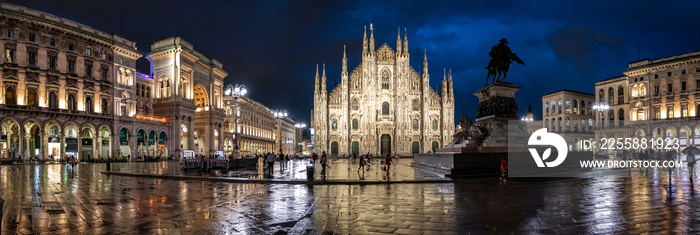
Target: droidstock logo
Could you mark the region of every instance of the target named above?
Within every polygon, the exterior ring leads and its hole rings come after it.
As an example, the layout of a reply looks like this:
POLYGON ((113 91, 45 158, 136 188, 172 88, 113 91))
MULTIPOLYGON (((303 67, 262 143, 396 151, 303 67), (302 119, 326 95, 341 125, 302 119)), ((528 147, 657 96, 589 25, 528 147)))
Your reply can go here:
POLYGON ((529 150, 538 167, 554 167, 558 166, 563 163, 568 153, 567 145, 564 139, 559 135, 555 133, 548 133, 547 128, 543 128, 534 132, 530 137, 528 142, 529 150), (551 146, 555 147, 559 155, 555 157, 553 161, 545 162, 544 161, 550 158, 551 152, 551 146), (532 146, 550 146, 542 154, 542 156, 539 155, 536 148, 532 148, 532 146))

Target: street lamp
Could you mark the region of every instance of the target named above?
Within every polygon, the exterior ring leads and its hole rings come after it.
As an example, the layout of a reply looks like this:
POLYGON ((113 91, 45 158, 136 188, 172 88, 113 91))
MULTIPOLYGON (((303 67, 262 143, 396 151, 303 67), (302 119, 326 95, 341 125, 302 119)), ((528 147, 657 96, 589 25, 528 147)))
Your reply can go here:
POLYGON ((529 123, 533 121, 533 118, 525 116, 522 116, 521 119, 521 121, 523 121, 527 123, 529 123))
MULTIPOLYGON (((298 152, 302 153, 301 152, 303 151, 302 140, 303 133, 295 133, 295 139, 299 138, 298 139, 299 143, 298 142, 299 148, 298 152)), ((296 123, 295 126, 297 129, 301 129, 297 131, 303 131, 304 128, 306 128, 306 124, 302 122, 303 123, 296 123)))
POLYGON ((247 92, 247 88, 246 90, 245 85, 239 84, 235 84, 235 86, 231 84, 229 84, 226 89, 225 94, 226 96, 230 96, 234 98, 235 107, 234 112, 234 138, 236 142, 234 146, 234 150, 237 150, 239 144, 237 120, 238 112, 238 98, 245 95, 247 92))
POLYGON ((598 102, 600 103, 594 103, 592 107, 592 109, 598 111, 600 120, 599 123, 599 128, 602 128, 603 114, 603 112, 609 109, 610 107, 607 103, 603 102, 598 102))
MULTIPOLYGON (((273 110, 272 112, 274 117, 278 119, 286 118, 288 115, 287 111, 285 110, 273 110)), ((279 152, 282 153, 282 139, 282 120, 280 120, 279 123, 278 128, 279 132, 278 136, 279 142, 279 152)))

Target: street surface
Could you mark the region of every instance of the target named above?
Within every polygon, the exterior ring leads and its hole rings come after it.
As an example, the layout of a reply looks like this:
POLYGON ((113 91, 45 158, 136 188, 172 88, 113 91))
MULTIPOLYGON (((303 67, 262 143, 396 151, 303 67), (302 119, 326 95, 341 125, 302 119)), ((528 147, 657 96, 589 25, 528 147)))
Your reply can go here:
MULTIPOLYGON (((650 177, 609 176, 580 179, 511 179, 504 183, 495 178, 463 179, 448 183, 426 184, 341 185, 238 184, 202 181, 185 181, 101 175, 106 165, 82 163, 75 170, 60 164, 36 165, 0 165, 0 198, 5 199, 2 229, 3 234, 239 234, 320 234, 327 231, 336 234, 458 234, 481 233, 557 233, 568 234, 589 233, 604 234, 624 232, 635 233, 696 233, 700 230, 698 186, 678 172, 672 173, 670 188, 667 172, 645 172, 650 177)), ((114 164, 113 169, 155 173, 173 171, 177 165, 176 162, 114 164)), ((333 160, 329 177, 357 177, 356 165, 343 160, 333 160)), ((401 159, 395 174, 397 179, 408 178, 410 167, 402 164, 401 159)), ((290 167, 285 175, 306 174, 290 167)), ((243 170, 255 176, 257 170, 243 170)), ((387 174, 378 169, 376 177, 387 174)), ((298 161, 298 168, 307 163, 298 161)))

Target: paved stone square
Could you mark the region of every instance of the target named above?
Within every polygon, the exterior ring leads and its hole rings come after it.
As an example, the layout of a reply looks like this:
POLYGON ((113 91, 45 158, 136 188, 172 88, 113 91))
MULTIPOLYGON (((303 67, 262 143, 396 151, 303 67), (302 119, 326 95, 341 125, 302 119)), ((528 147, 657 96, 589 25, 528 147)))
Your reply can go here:
MULTIPOLYGON (((697 216, 699 199, 697 192, 700 188, 678 173, 673 173, 670 188, 667 174, 660 172, 647 177, 608 176, 585 179, 511 179, 504 183, 495 178, 463 179, 451 183, 427 184, 335 185, 242 184, 200 181, 184 181, 102 175, 105 164, 79 164, 76 171, 64 165, 0 165, 0 197, 5 198, 2 234, 193 234, 319 234, 327 231, 336 234, 448 234, 489 233, 554 233, 571 234, 586 233, 603 234, 624 232, 635 233, 695 233, 700 227, 700 222, 697 216)), ((115 164, 114 168, 149 171, 169 162, 152 163, 127 163, 115 164)))

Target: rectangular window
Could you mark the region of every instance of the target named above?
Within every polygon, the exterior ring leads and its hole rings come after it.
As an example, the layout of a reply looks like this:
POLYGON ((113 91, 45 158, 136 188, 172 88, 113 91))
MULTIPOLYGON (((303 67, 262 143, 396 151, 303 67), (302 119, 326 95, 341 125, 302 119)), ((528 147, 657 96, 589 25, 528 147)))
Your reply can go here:
POLYGON ((673 108, 674 107, 670 106, 668 107, 667 108, 667 112, 668 114, 667 118, 669 118, 669 119, 674 117, 674 113, 673 108))
POLYGON ((103 60, 107 59, 106 58, 106 54, 104 53, 102 53, 101 58, 103 60))
POLYGON ((102 68, 101 71, 101 79, 105 80, 108 79, 108 69, 104 68, 102 68))
POLYGON ((36 39, 35 34, 29 34, 28 40, 30 41, 28 42, 36 42, 36 39))
POLYGON ((75 72, 76 66, 75 68, 76 63, 75 65, 75 60, 68 60, 68 72, 73 74, 77 73, 75 72))
POLYGON ((668 77, 672 76, 672 72, 668 72, 667 75, 668 77))
POLYGON ((56 42, 55 39, 51 38, 49 40, 49 44, 51 47, 55 47, 56 46, 56 42))
POLYGON ((686 91, 686 82, 684 81, 682 82, 681 83, 681 89, 682 91, 686 91))
POLYGON ((688 109, 687 105, 682 105, 681 110, 681 117, 688 117, 688 109))
POLYGON ((15 50, 11 49, 6 49, 6 53, 5 55, 6 59, 6 63, 15 63, 15 50))
POLYGON ((85 67, 85 76, 88 77, 92 77, 92 64, 86 64, 85 67))
POLYGON ((667 86, 667 93, 671 93, 673 92, 673 88, 672 83, 668 83, 667 86))
POLYGON ((29 66, 36 66, 37 64, 37 53, 31 52, 29 52, 28 55, 28 60, 29 60, 28 62, 29 66))
POLYGON ((655 119, 661 119, 661 112, 660 107, 655 107, 654 109, 655 119))
POLYGON ((57 57, 52 56, 50 57, 49 58, 49 68, 55 70, 57 69, 57 57))
POLYGON ((686 70, 684 69, 682 69, 681 72, 681 74, 686 74, 686 70))
POLYGON ((700 90, 700 79, 696 80, 696 89, 699 90, 700 90))
POLYGON ((655 74, 654 77, 656 79, 658 79, 659 75, 657 74, 655 74))
POLYGON ((8 29, 7 32, 7 37, 10 38, 14 38, 14 31, 10 29, 8 29))
POLYGON ((655 95, 659 95, 660 91, 659 86, 660 85, 656 84, 654 86, 654 93, 655 95))
POLYGON ((84 53, 88 56, 91 56, 91 49, 90 48, 86 48, 86 52, 84 53))
POLYGON ((696 67, 696 73, 700 72, 700 67, 696 67))
POLYGON ((68 44, 68 48, 70 51, 74 51, 74 44, 70 43, 68 44))

